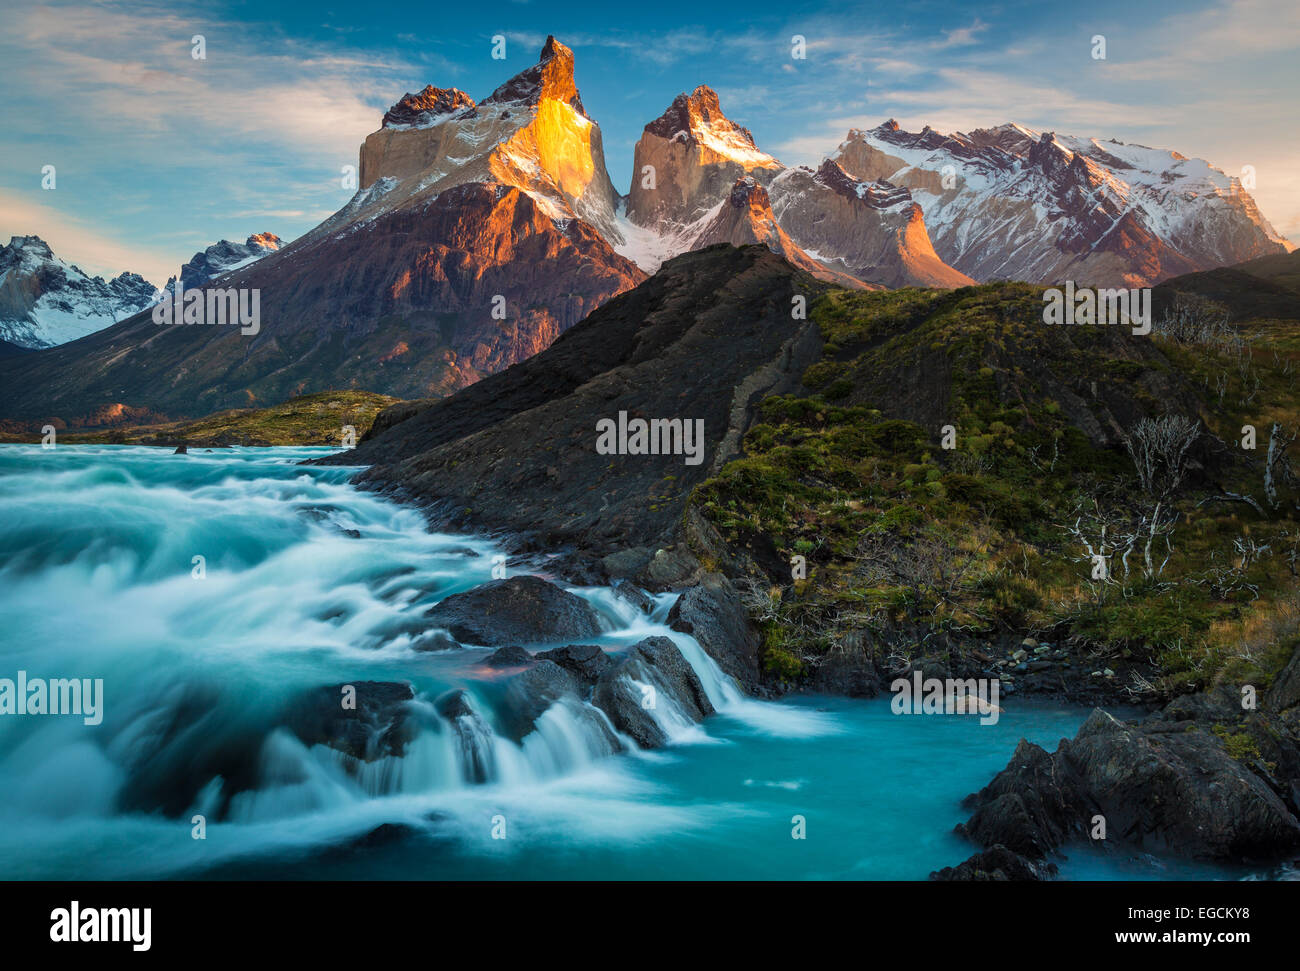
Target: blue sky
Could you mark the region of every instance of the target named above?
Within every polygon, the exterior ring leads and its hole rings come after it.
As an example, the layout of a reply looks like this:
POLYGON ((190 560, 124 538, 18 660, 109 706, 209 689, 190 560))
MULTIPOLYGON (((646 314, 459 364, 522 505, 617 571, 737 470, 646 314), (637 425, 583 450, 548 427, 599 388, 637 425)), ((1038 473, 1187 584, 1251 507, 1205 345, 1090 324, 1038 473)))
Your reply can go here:
POLYGON ((157 283, 193 252, 215 241, 267 230, 291 240, 347 202, 339 174, 392 101, 427 84, 461 88, 477 99, 534 61, 547 32, 575 49, 578 84, 588 112, 601 126, 611 176, 625 191, 638 133, 678 94, 705 82, 718 90, 727 115, 751 128, 760 147, 789 164, 814 164, 834 149, 850 127, 870 127, 892 116, 911 129, 965 130, 1006 121, 1077 135, 1118 138, 1204 157, 1233 175, 1253 164, 1260 207, 1278 230, 1300 243, 1300 5, 1293 0, 1223 0, 966 3, 931 0, 901 3, 544 3, 316 2, 71 2, 26 5, 0 0, 0 57, 5 77, 0 107, 0 237, 33 233, 44 236, 59 255, 96 274, 136 270, 157 283), (507 60, 490 59, 491 36, 507 35, 507 60), (807 59, 791 59, 790 38, 807 37, 807 59), (1106 36, 1107 60, 1091 58, 1093 35, 1106 36), (206 38, 206 60, 190 57, 194 34, 206 38), (41 189, 43 165, 56 166, 56 188, 41 189))

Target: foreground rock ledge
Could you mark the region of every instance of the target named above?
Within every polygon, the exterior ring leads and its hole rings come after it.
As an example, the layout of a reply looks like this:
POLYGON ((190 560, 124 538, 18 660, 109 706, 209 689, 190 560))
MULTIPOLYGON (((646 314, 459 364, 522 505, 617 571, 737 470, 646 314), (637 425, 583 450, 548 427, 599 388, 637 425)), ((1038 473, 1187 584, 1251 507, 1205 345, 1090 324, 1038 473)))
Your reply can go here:
POLYGON ((1300 678, 1299 654, 1279 677, 1262 710, 1243 712, 1232 690, 1225 687, 1173 701, 1161 712, 1139 723, 1128 723, 1095 709, 1073 740, 1061 742, 1054 754, 1022 739, 1007 767, 984 789, 966 800, 974 815, 956 831, 987 849, 959 866, 930 875, 941 880, 1040 879, 1053 874, 1047 857, 1071 843, 1089 841, 1099 815, 1105 819, 1107 850, 1136 854, 1151 851, 1216 862, 1274 863, 1300 851, 1300 712, 1293 684, 1300 678))

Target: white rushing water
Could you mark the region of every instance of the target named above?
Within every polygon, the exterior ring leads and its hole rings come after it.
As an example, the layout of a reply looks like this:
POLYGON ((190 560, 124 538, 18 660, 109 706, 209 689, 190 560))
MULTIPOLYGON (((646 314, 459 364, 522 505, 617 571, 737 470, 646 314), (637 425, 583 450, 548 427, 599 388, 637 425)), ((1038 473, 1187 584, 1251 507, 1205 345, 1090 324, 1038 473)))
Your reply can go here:
MULTIPOLYGON (((66 875, 59 863, 93 846, 109 855, 82 859, 84 875, 123 876, 181 871, 196 863, 263 851, 262 842, 330 843, 399 817, 475 806, 486 793, 524 793, 568 777, 582 777, 620 749, 636 754, 636 743, 616 732, 603 712, 575 698, 552 705, 518 744, 501 734, 496 683, 508 674, 476 665, 489 650, 419 651, 429 605, 490 579, 494 547, 486 541, 427 532, 418 512, 351 488, 347 469, 297 467, 310 449, 227 450, 178 456, 156 448, 13 447, 0 449, 0 495, 5 525, 0 544, 0 677, 103 679, 105 700, 102 725, 62 716, 0 718, 0 842, 5 876, 66 875), (286 708, 313 688, 362 680, 412 682, 421 729, 402 755, 362 762, 324 745, 307 745, 283 724, 286 708), (468 711, 447 719, 434 710, 434 697, 462 689, 468 711), (208 821, 208 840, 192 840, 191 821, 197 813, 208 821)), ((715 709, 763 721, 778 707, 750 703, 693 639, 664 624, 673 596, 659 596, 649 616, 606 588, 572 588, 600 613, 606 633, 594 641, 614 653, 654 634, 671 637, 696 672, 715 709)), ((651 713, 673 743, 707 742, 709 736, 666 697, 651 713)), ((826 718, 787 708, 786 726, 817 732, 826 718)))

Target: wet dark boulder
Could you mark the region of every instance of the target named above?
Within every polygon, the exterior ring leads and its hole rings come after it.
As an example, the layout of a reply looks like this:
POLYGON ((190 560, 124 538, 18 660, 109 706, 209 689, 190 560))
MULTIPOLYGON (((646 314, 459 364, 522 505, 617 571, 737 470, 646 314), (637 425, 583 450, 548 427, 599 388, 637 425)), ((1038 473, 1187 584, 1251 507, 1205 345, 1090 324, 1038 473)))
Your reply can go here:
POLYGON ((642 748, 656 748, 668 743, 669 737, 665 725, 675 721, 698 722, 715 711, 697 675, 674 642, 665 637, 650 637, 629 648, 601 673, 593 691, 592 703, 606 713, 615 727, 633 738, 642 748))
POLYGON ((539 577, 521 576, 508 579, 490 581, 466 592, 449 596, 426 612, 426 617, 435 625, 446 630, 460 643, 490 646, 590 638, 601 633, 599 615, 585 600, 539 577))
POLYGON ((668 616, 669 626, 674 630, 692 635, 721 668, 751 694, 759 688, 758 652, 760 641, 758 634, 751 625, 734 587, 719 573, 704 574, 699 583, 685 590, 674 604, 668 616))
POLYGON ((432 652, 458 650, 462 646, 445 631, 433 630, 420 635, 413 640, 410 646, 412 650, 420 652, 432 652))
POLYGON ((593 688, 600 676, 605 670, 615 663, 614 659, 598 646, 590 645, 571 645, 538 653, 537 658, 551 661, 563 668, 575 677, 579 683, 588 689, 593 688))
POLYGON ((1231 753, 1221 736, 1196 720, 1158 717, 1130 725, 1096 709, 1072 741, 1063 741, 1053 754, 1022 740, 1009 764, 987 787, 968 801, 975 814, 957 830, 985 847, 1000 844, 1031 859, 1041 859, 1071 839, 1090 839, 1097 815, 1105 818, 1107 840, 1145 850, 1210 860, 1231 861, 1275 859, 1300 847, 1300 822, 1267 781, 1231 753))
POLYGON ((491 654, 477 662, 479 666, 497 669, 527 666, 534 663, 534 657, 525 649, 516 645, 511 645, 497 649, 491 654))
POLYGON ((639 587, 625 578, 619 577, 611 582, 610 587, 619 598, 631 604, 644 614, 652 613, 655 605, 652 597, 639 587))
POLYGON ((944 882, 981 882, 1040 881, 1054 878, 1058 872, 1057 867, 1050 863, 1036 863, 1000 844, 995 844, 984 851, 974 855, 957 867, 946 867, 930 874, 930 880, 944 882))
POLYGON ((541 660, 512 677, 507 681, 499 719, 504 735, 517 743, 534 730, 538 718, 553 704, 563 698, 579 700, 579 685, 572 675, 550 660, 541 660))
POLYGON ((359 681, 319 688, 299 698, 285 714, 285 723, 305 745, 326 745, 361 761, 371 761, 388 756, 403 756, 407 745, 418 734, 420 723, 409 703, 415 699, 410 683, 359 681))

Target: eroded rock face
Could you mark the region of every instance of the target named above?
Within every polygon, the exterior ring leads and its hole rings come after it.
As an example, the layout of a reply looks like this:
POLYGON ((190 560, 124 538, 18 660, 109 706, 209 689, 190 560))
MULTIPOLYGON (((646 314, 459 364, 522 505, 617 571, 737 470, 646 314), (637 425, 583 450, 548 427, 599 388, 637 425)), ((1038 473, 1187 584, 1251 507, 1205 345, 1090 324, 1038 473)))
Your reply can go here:
POLYGON ((750 175, 737 180, 725 200, 705 223, 692 248, 701 248, 720 243, 728 243, 736 246, 761 244, 783 257, 793 265, 818 278, 849 288, 860 288, 864 285, 854 276, 829 270, 804 252, 777 223, 767 191, 750 175))
POLYGON ((890 288, 906 286, 957 287, 973 284, 974 280, 944 263, 933 250, 921 209, 907 189, 881 181, 871 182, 855 180, 829 158, 815 171, 806 168, 786 169, 768 187, 775 218, 798 246, 817 253, 821 260, 863 280, 890 288))
POLYGON ((464 109, 473 109, 475 101, 468 95, 456 88, 441 89, 429 84, 419 93, 406 93, 383 117, 383 127, 390 128, 405 126, 426 126, 436 122, 440 117, 464 109))
POLYGON ((585 114, 574 78, 573 51, 549 37, 536 64, 512 78, 477 105, 460 90, 429 88, 417 95, 407 95, 385 115, 384 126, 367 137, 360 154, 360 188, 364 192, 386 180, 394 180, 388 204, 431 198, 454 186, 470 182, 496 181, 528 192, 551 217, 560 220, 581 218, 612 242, 622 241, 613 219, 619 196, 608 177, 599 127, 585 114))
POLYGON ((634 176, 628 199, 627 216, 638 225, 662 228, 691 224, 727 197, 737 180, 751 175, 761 185, 782 169, 778 161, 757 148, 749 131, 725 118, 715 91, 702 84, 689 95, 679 94, 662 116, 646 126, 634 152, 634 176), (647 187, 644 174, 649 166, 654 172, 654 186, 647 187))
POLYGON ((662 706, 689 722, 698 722, 715 711, 694 671, 673 642, 666 637, 650 637, 628 648, 614 664, 603 671, 596 683, 592 703, 605 712, 618 730, 630 736, 643 748, 660 748, 669 741, 669 736, 655 713, 662 706))
POLYGON ((448 597, 431 608, 426 615, 432 625, 446 629, 460 642, 476 645, 491 646, 564 640, 593 637, 601 632, 599 616, 586 601, 539 577, 522 576, 508 579, 490 581, 468 591, 448 597))

